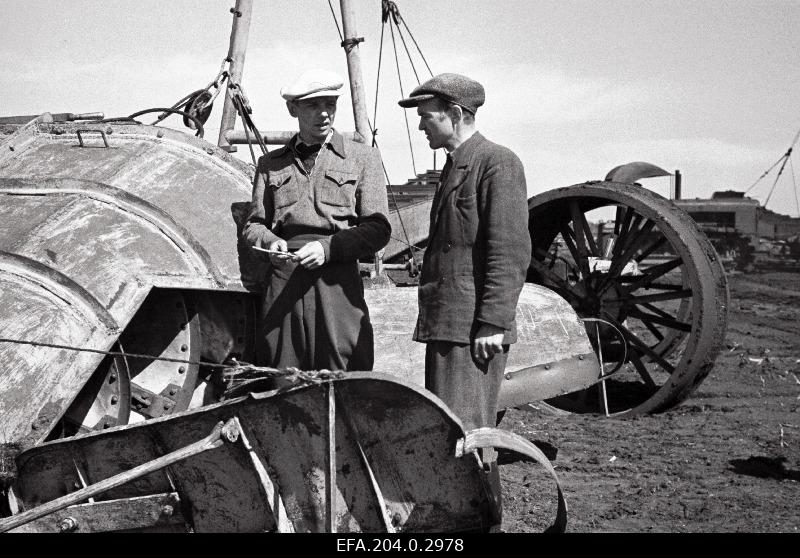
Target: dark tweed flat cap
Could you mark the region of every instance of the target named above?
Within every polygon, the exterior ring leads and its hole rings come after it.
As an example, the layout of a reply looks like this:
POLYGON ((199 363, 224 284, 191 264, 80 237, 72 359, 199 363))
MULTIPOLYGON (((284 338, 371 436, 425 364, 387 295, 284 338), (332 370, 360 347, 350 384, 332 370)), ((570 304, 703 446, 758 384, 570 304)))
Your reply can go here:
POLYGON ((483 105, 485 100, 485 91, 481 84, 465 76, 452 73, 444 73, 433 77, 413 90, 408 98, 403 99, 398 102, 400 106, 406 108, 418 106, 422 102, 436 97, 456 104, 475 114, 477 108, 483 105))

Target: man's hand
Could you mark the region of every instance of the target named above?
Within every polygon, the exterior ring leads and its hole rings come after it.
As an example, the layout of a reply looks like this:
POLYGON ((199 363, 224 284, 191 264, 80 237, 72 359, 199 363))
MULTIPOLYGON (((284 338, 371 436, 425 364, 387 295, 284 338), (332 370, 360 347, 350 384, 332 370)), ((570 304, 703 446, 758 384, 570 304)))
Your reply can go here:
POLYGON ((474 359, 480 364, 484 364, 490 360, 497 353, 502 352, 503 349, 502 344, 505 331, 504 329, 490 324, 482 323, 477 332, 474 340, 472 344, 472 354, 474 359))
POLYGON ((317 241, 313 241, 306 244, 296 251, 294 255, 293 260, 300 263, 305 269, 314 269, 319 267, 325 263, 325 254, 324 249, 321 243, 317 241))
POLYGON ((270 243, 266 248, 269 250, 281 252, 285 252, 286 255, 269 254, 270 260, 273 266, 282 266, 293 256, 288 251, 287 242, 283 239, 279 239, 270 243))

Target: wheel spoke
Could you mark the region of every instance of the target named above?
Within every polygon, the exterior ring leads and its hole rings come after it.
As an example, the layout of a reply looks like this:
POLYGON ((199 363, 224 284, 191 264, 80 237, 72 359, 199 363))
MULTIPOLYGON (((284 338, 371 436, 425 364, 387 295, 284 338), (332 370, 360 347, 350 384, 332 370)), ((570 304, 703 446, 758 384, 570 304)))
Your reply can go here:
POLYGON ((639 263, 655 251, 662 247, 667 241, 666 237, 662 236, 659 240, 654 243, 649 247, 636 256, 635 260, 639 263))
MULTIPOLYGON (((574 232, 579 255, 584 259, 590 255, 597 255, 597 251, 596 246, 584 214, 581 210, 577 200, 573 199, 569 203, 574 232), (587 241, 589 246, 589 250, 587 253, 587 241)), ((588 261, 587 259, 586 270, 588 276, 588 261)))
POLYGON ((626 327, 611 317, 606 314, 605 318, 623 332, 627 340, 636 347, 640 349, 641 352, 652 360, 660 365, 671 375, 674 370, 674 366, 652 350, 648 345, 626 327))
POLYGON ((630 360, 633 364, 639 374, 642 378, 644 382, 652 391, 656 391, 658 387, 647 369, 645 365, 641 360, 639 356, 636 352, 632 351, 630 355, 630 360))
POLYGON ((619 239, 628 228, 629 225, 635 211, 630 207, 624 208, 625 212, 623 217, 621 214, 623 209, 622 205, 617 207, 615 222, 615 234, 619 239))
POLYGON ((631 260, 633 256, 639 249, 642 243, 646 242, 648 233, 655 225, 655 221, 647 220, 643 226, 637 230, 635 235, 629 243, 621 256, 612 260, 612 263, 607 278, 615 277, 621 273, 627 263, 631 260))
POLYGON ((629 311, 629 316, 641 319, 642 320, 647 320, 653 323, 663 325, 672 329, 676 329, 680 331, 691 332, 691 324, 689 323, 683 322, 674 317, 667 318, 643 312, 636 308, 631 308, 629 311))
POLYGON ((692 296, 692 289, 683 289, 679 291, 636 296, 627 296, 616 299, 608 299, 609 302, 624 302, 630 304, 641 304, 653 302, 673 300, 688 298, 692 296))
POLYGON ((643 306, 654 313, 668 319, 672 319, 673 317, 665 311, 649 303, 645 303, 641 306, 643 306))
POLYGON ((664 336, 658 328, 656 328, 651 322, 638 318, 645 326, 656 338, 659 342, 663 340, 664 336))
POLYGON ((626 288, 629 293, 649 284, 656 279, 664 275, 682 264, 682 259, 679 257, 673 259, 651 267, 643 271, 643 275, 639 277, 629 285, 626 288))
MULTIPOLYGON (((645 288, 649 290, 651 289, 655 289, 667 291, 677 291, 682 290, 686 287, 680 284, 649 283, 645 288)), ((639 280, 642 276, 624 276, 619 278, 620 283, 633 283, 639 280)))
POLYGON ((574 240, 574 236, 573 231, 565 223, 561 228, 561 234, 565 244, 567 247, 576 265, 581 272, 581 273, 588 274, 588 262, 585 258, 581 258, 580 254, 574 240), (585 264, 586 270, 584 271, 582 263, 583 261, 585 264))

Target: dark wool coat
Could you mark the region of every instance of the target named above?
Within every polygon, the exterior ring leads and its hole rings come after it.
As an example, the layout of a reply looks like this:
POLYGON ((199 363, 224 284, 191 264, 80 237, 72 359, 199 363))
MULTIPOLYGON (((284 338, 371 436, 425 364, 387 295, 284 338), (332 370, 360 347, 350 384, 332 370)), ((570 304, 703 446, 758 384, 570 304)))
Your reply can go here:
POLYGON ((436 340, 470 344, 481 322, 505 329, 504 344, 516 343, 516 306, 531 258, 531 243, 528 227, 527 189, 522 163, 511 150, 487 140, 477 132, 453 151, 443 171, 443 181, 433 201, 428 247, 423 260, 419 290, 419 312, 414 339, 421 342, 436 340))

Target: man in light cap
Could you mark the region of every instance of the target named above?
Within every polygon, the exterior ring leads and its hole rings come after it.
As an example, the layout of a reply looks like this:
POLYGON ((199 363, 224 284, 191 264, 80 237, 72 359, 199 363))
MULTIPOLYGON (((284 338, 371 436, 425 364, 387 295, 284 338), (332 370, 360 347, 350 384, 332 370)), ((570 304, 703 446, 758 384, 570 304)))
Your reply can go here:
MULTIPOLYGON (((446 73, 434 77, 414 89, 408 98, 398 101, 401 107, 416 107, 420 118, 419 129, 424 132, 432 149, 444 148, 448 154, 431 209, 428 243, 422 266, 419 288, 419 314, 413 339, 426 343, 425 375, 427 388, 439 396, 461 419, 466 430, 496 424, 498 396, 510 344, 516 341, 516 307, 531 257, 531 244, 528 229, 527 190, 523 167, 518 157, 510 150, 487 140, 476 130, 475 113, 485 100, 485 92, 480 83, 462 75, 446 73)), ((495 451, 490 449, 482 453, 500 514, 500 490, 495 451)))
POLYGON ((338 98, 342 93, 343 81, 336 73, 323 70, 312 70, 302 74, 295 82, 280 89, 290 114, 298 119, 299 131, 285 146, 262 157, 258 162, 249 217, 243 231, 243 239, 252 246, 269 250, 270 262, 261 312, 261 339, 256 352, 258 364, 275 367, 295 367, 305 370, 371 370, 373 365, 373 334, 358 266, 358 258, 370 256, 387 244, 391 230, 388 218, 387 193, 378 149, 345 139, 333 127, 338 98))

